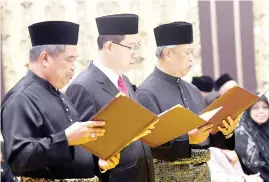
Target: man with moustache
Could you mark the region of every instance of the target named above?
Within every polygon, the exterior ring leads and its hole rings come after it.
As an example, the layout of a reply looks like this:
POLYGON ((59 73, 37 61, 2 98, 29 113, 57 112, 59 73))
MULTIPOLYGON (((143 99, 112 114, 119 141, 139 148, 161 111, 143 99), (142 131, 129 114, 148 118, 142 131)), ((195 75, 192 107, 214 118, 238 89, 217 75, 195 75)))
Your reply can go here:
POLYGON ((95 140, 104 135, 104 127, 105 123, 102 121, 94 121, 76 122, 80 120, 79 115, 66 96, 58 90, 62 88, 70 82, 74 73, 74 63, 78 57, 77 48, 79 25, 71 22, 59 21, 49 21, 45 22, 41 22, 28 26, 32 44, 30 55, 29 71, 3 98, 1 110, 1 130, 4 138, 5 152, 4 158, 15 175, 20 177, 20 181, 65 182, 85 181, 86 182, 99 182, 96 171, 114 168, 119 163, 119 155, 107 161, 102 160, 94 161, 93 155, 78 145, 95 140))
MULTIPOLYGON (((155 114, 159 114, 178 104, 188 109, 197 114, 199 114, 206 106, 205 100, 199 90, 193 85, 188 83, 182 79, 191 69, 193 57, 192 53, 193 49, 193 39, 192 24, 185 22, 174 22, 161 25, 155 28, 154 32, 157 46, 156 53, 158 60, 155 69, 137 89, 136 94, 140 103, 155 114)), ((210 159, 210 151, 207 149, 211 146, 230 149, 234 149, 234 140, 233 131, 238 121, 228 117, 227 121, 223 121, 226 126, 223 128, 219 127, 220 132, 215 135, 210 135, 213 125, 207 124, 173 140, 157 148, 152 148, 152 153, 154 160, 154 165, 156 177, 156 181, 163 182, 177 181, 196 182, 206 182, 210 181, 210 176, 208 167, 206 162, 210 159)), ((185 122, 178 118, 174 118, 180 122, 185 122)))

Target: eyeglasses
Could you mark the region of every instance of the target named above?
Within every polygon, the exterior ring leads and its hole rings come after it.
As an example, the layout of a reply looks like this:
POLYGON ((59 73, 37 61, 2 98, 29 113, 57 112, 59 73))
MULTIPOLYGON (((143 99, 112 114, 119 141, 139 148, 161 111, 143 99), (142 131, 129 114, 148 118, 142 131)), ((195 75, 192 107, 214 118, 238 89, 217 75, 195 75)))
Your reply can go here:
POLYGON ((135 52, 140 49, 140 44, 137 44, 132 47, 121 44, 120 43, 112 42, 113 43, 126 48, 130 50, 131 51, 135 52))

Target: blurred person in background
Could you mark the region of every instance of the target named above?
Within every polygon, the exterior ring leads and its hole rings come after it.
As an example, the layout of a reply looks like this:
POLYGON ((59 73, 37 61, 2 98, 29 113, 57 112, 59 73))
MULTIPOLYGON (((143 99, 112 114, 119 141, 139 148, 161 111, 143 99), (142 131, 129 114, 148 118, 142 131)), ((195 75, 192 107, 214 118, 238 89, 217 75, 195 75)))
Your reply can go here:
POLYGON ((205 75, 198 77, 193 77, 192 80, 192 84, 196 86, 201 92, 202 96, 204 97, 210 93, 212 92, 214 84, 214 79, 213 81, 212 77, 205 75))
POLYGON ((261 178, 266 182, 269 182, 269 105, 267 96, 262 96, 255 104, 246 111, 240 121, 238 126, 235 131, 236 137, 236 143, 235 150, 238 155, 243 169, 246 174, 253 174, 260 173, 261 178))
POLYGON ((234 80, 233 79, 228 73, 223 73, 214 83, 214 91, 206 95, 205 98, 207 105, 209 105, 219 97, 229 90, 230 89, 237 85, 236 81, 234 80))

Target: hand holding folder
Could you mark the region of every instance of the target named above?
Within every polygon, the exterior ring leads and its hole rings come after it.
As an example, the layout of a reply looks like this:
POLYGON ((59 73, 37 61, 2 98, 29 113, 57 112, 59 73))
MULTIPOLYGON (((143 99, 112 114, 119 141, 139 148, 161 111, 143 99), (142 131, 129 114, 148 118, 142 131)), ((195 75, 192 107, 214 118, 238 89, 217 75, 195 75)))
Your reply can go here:
POLYGON ((222 123, 223 120, 227 120, 227 117, 230 116, 234 119, 236 118, 259 99, 259 97, 265 94, 269 89, 268 89, 258 96, 243 89, 239 87, 234 87, 228 91, 223 95, 202 111, 198 116, 194 113, 187 109, 183 107, 178 105, 166 111, 158 116, 159 122, 155 126, 155 128, 152 133, 140 139, 152 147, 156 147, 174 139, 187 133, 206 124, 213 124, 213 129, 211 133, 212 134, 218 133, 218 126, 224 127, 222 123))
POLYGON ((158 115, 151 112, 144 107, 122 94, 118 95, 92 118, 91 119, 93 120, 106 122, 105 128, 106 132, 104 136, 94 141, 82 145, 85 149, 102 159, 107 160, 118 153, 132 142, 139 139, 152 147, 155 147, 163 144, 187 133, 192 130, 200 127, 206 124, 213 124, 213 129, 212 134, 213 134, 219 131, 217 127, 222 125, 223 120, 230 116, 234 119, 252 105, 259 99, 259 96, 253 94, 239 87, 234 87, 215 101, 200 113, 199 116, 187 109, 179 105, 177 105, 166 111, 158 115), (142 135, 153 126, 155 126, 151 133, 145 136, 142 135))
POLYGON ((200 115, 208 111, 214 110, 215 109, 219 107, 223 108, 211 118, 208 121, 208 123, 212 123, 214 125, 213 129, 212 134, 214 134, 219 131, 217 126, 225 127, 222 123, 223 120, 227 120, 228 115, 229 116, 233 119, 236 119, 238 115, 242 113, 251 106, 263 95, 268 91, 268 89, 259 95, 256 95, 243 89, 244 88, 237 87, 233 87, 233 88, 229 90, 224 94, 217 99, 200 113, 200 115))
POLYGON ((107 160, 119 153, 123 149, 127 146, 134 141, 138 139, 151 127, 156 123, 156 115, 149 111, 145 108, 128 97, 120 93, 113 99, 94 116, 90 120, 102 121, 106 121, 105 128, 106 132, 105 135, 95 140, 82 145, 82 147, 102 159, 107 160))
MULTIPOLYGON (((203 142, 209 137, 210 133, 213 129, 213 124, 212 124, 207 123, 202 126, 194 129, 188 132, 189 140, 189 144, 198 144, 203 142)), ((201 118, 206 121, 207 121, 221 109, 221 107, 211 111, 209 111, 199 116, 201 118)))
POLYGON ((177 105, 162 113, 157 116, 159 120, 151 134, 148 135, 140 139, 144 142, 152 147, 156 147, 181 136, 206 124, 207 124, 206 121, 211 119, 216 113, 220 111, 222 107, 217 108, 211 111, 206 112, 198 116, 196 114, 180 105, 177 105))

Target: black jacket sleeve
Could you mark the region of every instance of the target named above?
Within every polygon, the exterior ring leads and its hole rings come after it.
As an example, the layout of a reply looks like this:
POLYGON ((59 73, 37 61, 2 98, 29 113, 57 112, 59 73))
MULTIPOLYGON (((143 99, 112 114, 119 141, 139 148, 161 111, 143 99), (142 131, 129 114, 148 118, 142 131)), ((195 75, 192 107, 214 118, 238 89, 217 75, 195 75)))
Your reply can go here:
POLYGON ((41 127, 43 123, 43 119, 36 106, 27 98, 21 94, 22 95, 17 95, 10 98, 2 109, 1 116, 3 126, 2 131, 5 143, 6 153, 5 157, 9 165, 13 171, 17 172, 21 172, 40 169, 44 168, 49 165, 51 166, 56 165, 60 163, 73 160, 73 147, 69 147, 66 136, 64 131, 44 137, 41 127))

